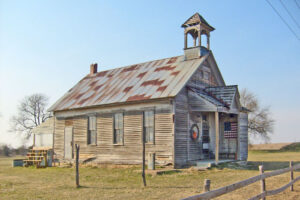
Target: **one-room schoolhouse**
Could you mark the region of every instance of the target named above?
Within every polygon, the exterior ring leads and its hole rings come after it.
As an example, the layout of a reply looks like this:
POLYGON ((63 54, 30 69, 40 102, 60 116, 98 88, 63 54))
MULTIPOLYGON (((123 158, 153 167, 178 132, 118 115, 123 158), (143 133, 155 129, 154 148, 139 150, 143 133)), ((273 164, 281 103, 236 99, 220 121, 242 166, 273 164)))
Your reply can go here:
POLYGON ((53 112, 54 117, 53 124, 53 148, 56 158, 62 161, 73 161, 75 153, 75 144, 80 144, 80 157, 88 157, 93 158, 92 162, 118 164, 140 164, 142 160, 142 134, 145 134, 146 154, 156 153, 156 164, 172 164, 176 169, 202 160, 214 160, 218 163, 221 159, 242 160, 247 160, 248 152, 248 111, 241 106, 238 85, 226 85, 212 52, 210 48, 210 33, 215 30, 200 14, 196 13, 180 26, 184 29, 184 51, 183 55, 126 66, 105 71, 98 71, 97 64, 91 64, 89 73, 55 103, 49 110, 53 112), (192 39, 192 46, 188 46, 188 38, 192 39))

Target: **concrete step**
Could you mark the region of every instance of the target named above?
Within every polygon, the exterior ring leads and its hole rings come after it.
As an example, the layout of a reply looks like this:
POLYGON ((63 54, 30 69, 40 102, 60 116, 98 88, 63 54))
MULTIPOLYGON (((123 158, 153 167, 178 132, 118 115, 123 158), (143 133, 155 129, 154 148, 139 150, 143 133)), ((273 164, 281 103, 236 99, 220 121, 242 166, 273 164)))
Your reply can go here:
POLYGON ((201 161, 196 163, 197 168, 210 168, 216 164, 213 162, 209 162, 201 161))

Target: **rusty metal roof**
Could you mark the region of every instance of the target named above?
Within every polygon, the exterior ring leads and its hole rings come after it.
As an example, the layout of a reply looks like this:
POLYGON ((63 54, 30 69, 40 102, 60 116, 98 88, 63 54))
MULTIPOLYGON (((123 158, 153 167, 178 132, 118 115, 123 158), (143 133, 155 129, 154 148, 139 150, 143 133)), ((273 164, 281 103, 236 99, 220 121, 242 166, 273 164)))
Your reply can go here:
POLYGON ((211 87, 207 87, 203 89, 193 88, 194 87, 189 87, 187 88, 196 93, 203 98, 217 106, 223 106, 229 108, 232 106, 236 94, 239 96, 237 85, 233 85, 229 86, 221 86, 211 87))
POLYGON ((209 54, 196 59, 184 61, 184 56, 180 56, 157 60, 104 71, 91 75, 90 74, 86 76, 81 80, 62 97, 53 105, 48 110, 53 111, 65 110, 89 107, 109 104, 160 98, 173 97, 178 93, 197 69, 205 60, 209 54))
POLYGON ((205 91, 204 89, 200 89, 196 88, 188 87, 189 90, 195 93, 202 98, 215 105, 218 106, 229 107, 226 104, 219 99, 218 99, 206 92, 205 91))
POLYGON ((238 88, 237 85, 232 85, 228 86, 224 86, 210 87, 205 88, 205 91, 215 98, 220 100, 224 103, 229 106, 231 106, 234 100, 236 94, 237 94, 239 98, 238 88))

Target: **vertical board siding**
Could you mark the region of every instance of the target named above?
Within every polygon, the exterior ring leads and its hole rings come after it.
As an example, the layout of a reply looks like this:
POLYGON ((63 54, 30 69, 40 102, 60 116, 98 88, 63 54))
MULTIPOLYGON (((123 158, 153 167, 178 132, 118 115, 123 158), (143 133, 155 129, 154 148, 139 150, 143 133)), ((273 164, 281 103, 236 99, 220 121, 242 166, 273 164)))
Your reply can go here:
MULTIPOLYGON (((211 104, 209 104, 193 94, 188 94, 187 88, 183 88, 177 95, 175 98, 175 145, 174 149, 175 159, 175 163, 178 167, 182 166, 187 165, 189 161, 199 160, 202 155, 202 146, 199 141, 193 141, 190 136, 189 130, 193 122, 190 118, 192 110, 200 110, 213 111, 217 108, 211 104)), ((188 81, 187 86, 194 86, 198 88, 203 88, 209 86, 216 86, 220 81, 216 79, 215 75, 210 66, 206 61, 205 64, 201 65, 188 81), (209 72, 209 76, 207 80, 203 77, 204 72, 209 72)), ((214 151, 214 144, 215 137, 214 130, 210 128, 210 137, 214 140, 210 145, 210 149, 214 151)), ((209 121, 213 120, 209 114, 210 119, 209 121)))
MULTIPOLYGON (((201 135, 202 131, 200 130, 201 126, 198 125, 201 123, 201 118, 200 120, 198 116, 197 118, 197 114, 191 113, 189 118, 190 120, 189 124, 188 137, 189 143, 188 147, 189 149, 189 153, 188 160, 191 161, 200 160, 201 158, 202 152, 202 148, 201 135), (193 124, 197 124, 197 125, 199 129, 199 133, 200 133, 199 137, 197 140, 193 140, 191 136, 190 130, 193 124)), ((199 116, 199 113, 198 114, 199 116)))
POLYGON ((239 145, 238 144, 239 152, 239 160, 247 160, 248 156, 248 114, 246 113, 241 112, 238 119, 239 121, 238 125, 239 145))
POLYGON ((176 96, 175 101, 175 145, 174 149, 175 159, 175 167, 179 167, 183 166, 187 164, 188 149, 187 145, 188 139, 188 104, 187 91, 185 88, 176 96))
POLYGON ((209 138, 210 136, 209 150, 215 154, 216 148, 216 132, 215 117, 215 113, 208 113, 208 114, 207 118, 208 116, 209 128, 209 138))
POLYGON ((57 120, 55 117, 55 124, 54 141, 54 147, 55 157, 57 157, 59 159, 63 159, 64 157, 64 134, 65 124, 65 120, 57 120))
POLYGON ((211 69, 211 68, 208 63, 205 63, 201 66, 200 66, 190 79, 188 84, 191 85, 193 85, 197 87, 204 87, 213 86, 217 86, 217 81, 213 72, 211 69))

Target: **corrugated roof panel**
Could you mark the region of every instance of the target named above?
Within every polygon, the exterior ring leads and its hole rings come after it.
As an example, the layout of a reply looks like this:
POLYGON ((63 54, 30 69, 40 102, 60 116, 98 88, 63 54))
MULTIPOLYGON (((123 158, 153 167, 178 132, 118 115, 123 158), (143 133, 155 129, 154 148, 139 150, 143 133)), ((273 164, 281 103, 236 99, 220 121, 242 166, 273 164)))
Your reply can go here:
POLYGON ((208 55, 207 55, 197 59, 184 61, 184 56, 180 56, 147 62, 114 69, 106 71, 99 72, 93 75, 88 75, 80 81, 52 106, 49 110, 54 111, 80 108, 107 104, 130 101, 135 101, 149 99, 171 97, 175 96, 186 83, 197 68, 201 65, 208 55))
POLYGON ((231 85, 233 86, 227 86, 209 87, 205 88, 205 91, 209 93, 211 95, 218 99, 222 100, 223 102, 229 106, 231 106, 231 105, 236 94, 238 89, 236 85, 231 85))

